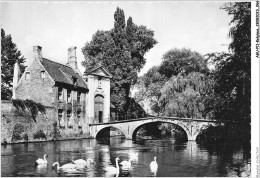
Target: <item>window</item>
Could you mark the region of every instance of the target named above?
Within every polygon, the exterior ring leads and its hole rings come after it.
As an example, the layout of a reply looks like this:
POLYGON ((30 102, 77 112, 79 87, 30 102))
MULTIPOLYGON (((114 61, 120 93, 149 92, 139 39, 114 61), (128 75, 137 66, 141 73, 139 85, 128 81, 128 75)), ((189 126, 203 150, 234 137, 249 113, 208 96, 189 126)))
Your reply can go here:
POLYGON ((62 127, 64 126, 63 119, 63 110, 62 109, 58 109, 58 118, 59 126, 62 127))
POLYGON ((77 111, 77 117, 80 121, 81 115, 81 111, 77 111))
POLYGON ((67 90, 67 103, 70 103, 71 101, 71 90, 67 90))
POLYGON ((41 78, 44 79, 45 77, 45 71, 41 71, 41 78))
POLYGON ((73 84, 76 85, 77 83, 77 78, 73 77, 72 76, 73 84))
POLYGON ((77 101, 79 105, 81 102, 81 92, 77 92, 77 101))
POLYGON ((77 112, 77 116, 78 128, 82 129, 80 128, 82 128, 82 123, 81 114, 81 110, 78 110, 77 112))
POLYGON ((102 77, 99 76, 98 79, 98 85, 101 86, 101 81, 102 77))
POLYGON ((26 72, 25 75, 25 80, 29 80, 30 78, 30 72, 26 72))
POLYGON ((68 128, 72 128, 71 119, 71 110, 67 110, 67 120, 68 128))
POLYGON ((71 110, 69 110, 67 111, 67 115, 68 121, 70 119, 71 115, 71 110))
POLYGON ((58 109, 58 116, 59 122, 62 118, 63 110, 62 109, 58 109))
POLYGON ((61 101, 63 100, 62 96, 63 98, 62 94, 62 90, 63 92, 62 88, 59 87, 58 90, 58 100, 61 101))

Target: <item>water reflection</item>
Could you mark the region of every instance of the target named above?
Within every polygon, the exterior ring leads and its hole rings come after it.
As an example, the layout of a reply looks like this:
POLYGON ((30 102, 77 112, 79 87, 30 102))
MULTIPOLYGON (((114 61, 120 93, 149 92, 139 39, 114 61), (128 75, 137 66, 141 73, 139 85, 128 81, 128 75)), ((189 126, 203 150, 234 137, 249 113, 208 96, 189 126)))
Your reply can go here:
POLYGON ((36 168, 36 172, 39 174, 43 175, 47 173, 47 164, 43 164, 35 166, 36 168))
POLYGON ((137 140, 135 141, 118 138, 98 140, 93 139, 77 140, 21 144, 2 146, 1 159, 1 176, 46 176, 50 177, 63 176, 71 176, 98 177, 109 176, 132 177, 144 177, 148 176, 171 177, 208 176, 212 177, 227 176, 246 176, 250 175, 250 150, 237 145, 201 145, 193 141, 185 142, 177 142, 174 140, 137 140), (82 159, 86 160, 91 157, 97 164, 79 168, 72 170, 52 170, 52 164, 57 161, 62 165, 73 162, 72 160, 82 159), (134 157, 131 162, 131 169, 125 170, 120 167, 119 175, 110 175, 104 170, 108 166, 112 166, 116 167, 115 157, 119 157, 121 161, 134 157), (48 154, 48 165, 44 167, 35 167, 34 162, 44 154, 48 154), (158 168, 155 172, 150 170, 150 164, 153 160, 155 155, 157 158, 158 168))

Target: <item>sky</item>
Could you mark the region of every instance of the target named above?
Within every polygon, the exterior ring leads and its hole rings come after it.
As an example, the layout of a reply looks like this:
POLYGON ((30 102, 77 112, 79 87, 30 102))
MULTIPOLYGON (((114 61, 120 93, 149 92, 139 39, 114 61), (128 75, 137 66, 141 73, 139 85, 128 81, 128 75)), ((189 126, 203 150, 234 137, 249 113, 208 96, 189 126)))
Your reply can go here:
POLYGON ((175 48, 189 48, 193 51, 196 51, 204 55, 211 52, 228 52, 228 45, 230 41, 228 34, 230 28, 229 23, 231 18, 226 11, 220 9, 224 2, 162 2, 154 1, 136 2, 103 2, 88 2, 84 1, 70 2, 44 2, 1 2, 1 27, 5 30, 6 34, 11 34, 13 41, 26 59, 25 65, 29 65, 33 55, 33 46, 37 45, 42 46, 42 56, 59 63, 66 64, 68 59, 68 48, 72 46, 77 46, 77 57, 79 70, 83 73, 85 68, 80 64, 84 59, 82 49, 87 42, 91 41, 93 34, 98 30, 109 30, 113 28, 114 22, 114 13, 118 7, 124 10, 126 20, 131 16, 135 24, 139 25, 143 25, 154 31, 154 37, 158 43, 144 56, 147 60, 145 65, 138 76, 142 75, 149 70, 152 66, 159 65, 162 61, 162 56, 169 50, 175 48))

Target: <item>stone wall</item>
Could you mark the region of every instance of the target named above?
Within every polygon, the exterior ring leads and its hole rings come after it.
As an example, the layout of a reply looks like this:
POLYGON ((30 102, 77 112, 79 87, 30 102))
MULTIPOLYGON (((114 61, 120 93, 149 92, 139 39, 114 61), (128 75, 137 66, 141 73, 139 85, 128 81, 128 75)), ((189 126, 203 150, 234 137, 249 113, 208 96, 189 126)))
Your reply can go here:
POLYGON ((39 141, 58 140, 71 139, 84 138, 88 138, 89 136, 88 132, 85 131, 83 135, 82 128, 76 127, 70 128, 72 129, 59 128, 57 124, 57 117, 55 113, 55 108, 51 107, 46 107, 46 114, 39 113, 36 119, 37 123, 34 122, 28 112, 24 113, 18 112, 14 106, 13 108, 11 101, 2 101, 1 104, 1 143, 8 143, 31 142, 39 141))
POLYGON ((30 99, 41 103, 46 106, 51 106, 54 102, 56 94, 54 90, 55 90, 55 86, 54 88, 55 83, 51 77, 44 68, 38 59, 34 59, 31 64, 27 67, 20 80, 16 89, 16 97, 20 99, 30 99), (45 71, 45 78, 41 78, 41 71, 45 71))

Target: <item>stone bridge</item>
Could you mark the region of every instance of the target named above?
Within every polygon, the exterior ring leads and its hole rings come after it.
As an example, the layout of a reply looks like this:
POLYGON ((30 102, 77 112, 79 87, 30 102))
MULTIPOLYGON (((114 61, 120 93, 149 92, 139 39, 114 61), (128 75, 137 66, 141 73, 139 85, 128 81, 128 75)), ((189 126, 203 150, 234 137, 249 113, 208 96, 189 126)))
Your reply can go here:
POLYGON ((127 139, 131 139, 135 138, 135 135, 138 129, 142 126, 149 123, 156 122, 170 123, 175 124, 181 127, 185 132, 187 136, 188 140, 196 140, 197 135, 204 129, 205 129, 210 125, 216 125, 217 121, 208 120, 196 119, 185 118, 171 117, 146 117, 148 118, 143 118, 131 120, 117 121, 106 123, 100 123, 90 124, 90 135, 92 138, 96 138, 103 135, 109 136, 110 128, 115 128, 121 131, 127 139))

